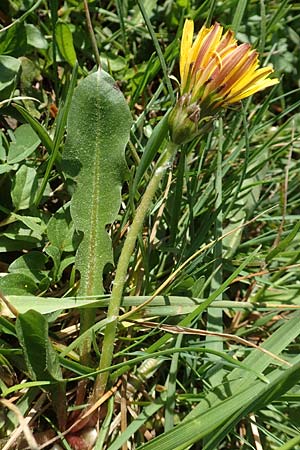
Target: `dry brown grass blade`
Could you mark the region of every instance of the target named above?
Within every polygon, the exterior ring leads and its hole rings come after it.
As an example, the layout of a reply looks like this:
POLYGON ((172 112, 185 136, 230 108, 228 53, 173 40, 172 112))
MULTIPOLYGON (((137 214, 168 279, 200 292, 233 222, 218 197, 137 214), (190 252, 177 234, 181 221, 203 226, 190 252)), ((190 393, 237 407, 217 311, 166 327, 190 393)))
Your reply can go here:
POLYGON ((274 269, 267 269, 263 270, 243 276, 237 277, 232 281, 232 284, 237 282, 245 280, 264 275, 268 274, 272 274, 296 268, 300 268, 300 264, 291 264, 293 265, 289 265, 281 267, 274 269))
POLYGON ((247 346, 254 348, 266 354, 281 363, 286 365, 290 367, 292 366, 290 363, 271 352, 261 347, 238 336, 232 335, 231 334, 214 332, 205 330, 179 326, 175 325, 159 324, 155 322, 145 321, 130 321, 131 322, 136 323, 142 326, 151 328, 155 328, 174 334, 184 334, 204 336, 214 336, 229 340, 231 340, 241 344, 247 346))
POLYGON ((7 299, 4 294, 0 291, 0 298, 5 305, 15 317, 17 317, 19 313, 16 308, 12 305, 11 304, 7 299))
POLYGON ((256 418, 253 412, 249 415, 250 421, 250 427, 252 432, 253 438, 255 445, 256 450, 263 450, 263 446, 262 445, 258 427, 256 422, 256 418))
POLYGON ((280 309, 282 310, 284 309, 293 310, 297 309, 296 310, 300 308, 300 305, 286 304, 278 304, 266 302, 265 302, 260 305, 260 306, 268 308, 280 309))
POLYGON ((89 408, 85 411, 85 413, 74 422, 68 429, 61 433, 60 432, 60 436, 57 436, 38 447, 38 450, 41 450, 46 447, 58 441, 62 437, 67 435, 80 425, 80 423, 84 421, 92 414, 116 392, 120 386, 122 382, 122 380, 118 380, 118 381, 115 386, 114 386, 109 390, 95 403, 89 408))
MULTIPOLYGON (((39 450, 38 445, 25 419, 21 413, 18 407, 10 401, 6 399, 0 399, 0 403, 4 406, 9 409, 15 414, 18 419, 20 426, 20 432, 23 432, 25 438, 27 442, 30 449, 31 450, 39 450)), ((14 435, 14 442, 11 442, 11 439, 7 442, 3 449, 4 450, 8 450, 12 448, 11 446, 15 441, 16 437, 14 435)))

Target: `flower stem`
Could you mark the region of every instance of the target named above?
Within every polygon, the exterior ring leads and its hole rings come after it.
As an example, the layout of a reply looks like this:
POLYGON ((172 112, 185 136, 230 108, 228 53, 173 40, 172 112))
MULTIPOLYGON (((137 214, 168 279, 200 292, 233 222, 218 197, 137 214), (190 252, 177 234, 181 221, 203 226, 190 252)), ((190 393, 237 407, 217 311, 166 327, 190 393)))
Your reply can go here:
MULTIPOLYGON (((102 352, 99 367, 101 370, 107 368, 111 365, 113 354, 113 347, 116 333, 119 311, 128 269, 131 257, 134 251, 137 238, 142 228, 144 220, 153 200, 156 191, 165 173, 172 163, 174 157, 178 146, 170 141, 168 146, 156 164, 154 172, 135 214, 134 218, 127 235, 118 263, 114 282, 107 315, 109 322, 106 326, 102 348, 102 352)), ((106 371, 99 374, 95 383, 92 401, 93 404, 105 391, 109 373, 106 371)))
POLYGON ((90 37, 93 50, 96 61, 97 64, 99 69, 101 68, 101 61, 99 52, 95 35, 92 24, 89 10, 88 1, 84 0, 84 6, 86 17, 86 21, 88 30, 90 37))

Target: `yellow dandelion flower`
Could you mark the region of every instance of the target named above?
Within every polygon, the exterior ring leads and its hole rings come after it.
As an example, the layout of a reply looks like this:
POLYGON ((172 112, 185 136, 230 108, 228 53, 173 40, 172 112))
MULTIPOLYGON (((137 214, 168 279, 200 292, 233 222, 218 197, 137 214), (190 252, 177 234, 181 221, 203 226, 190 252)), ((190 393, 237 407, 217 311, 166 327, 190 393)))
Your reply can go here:
POLYGON ((180 92, 181 96, 170 117, 171 138, 177 143, 182 143, 190 140, 201 131, 199 125, 200 121, 206 121, 220 109, 237 102, 259 91, 279 83, 278 78, 268 78, 273 71, 270 66, 261 68, 259 66, 258 53, 248 44, 238 44, 231 29, 223 34, 223 27, 217 22, 209 28, 203 26, 193 42, 194 26, 193 20, 186 20, 184 25, 180 53, 180 71, 181 83, 180 92))

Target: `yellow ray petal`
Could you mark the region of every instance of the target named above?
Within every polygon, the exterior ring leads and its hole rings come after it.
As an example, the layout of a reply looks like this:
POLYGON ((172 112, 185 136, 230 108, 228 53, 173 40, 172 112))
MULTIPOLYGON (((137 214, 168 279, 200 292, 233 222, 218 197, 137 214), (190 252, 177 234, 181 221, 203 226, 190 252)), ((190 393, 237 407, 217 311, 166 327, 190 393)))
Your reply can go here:
POLYGON ((203 41, 207 35, 210 31, 210 29, 205 27, 206 26, 202 26, 202 27, 198 33, 196 38, 192 46, 190 56, 190 60, 191 62, 195 62, 199 53, 200 48, 203 43, 203 41))
POLYGON ((208 34, 202 42, 202 44, 199 49, 199 52, 193 68, 195 74, 199 69, 204 69, 211 57, 214 53, 219 44, 223 29, 218 23, 215 23, 210 29, 208 34))
POLYGON ((211 84, 211 89, 214 89, 223 84, 225 84, 228 79, 229 78, 234 75, 234 74, 248 58, 250 53, 250 48, 249 44, 242 44, 235 48, 232 52, 227 54, 223 61, 223 67, 221 71, 217 71, 215 75, 213 75, 213 80, 211 84))
POLYGON ((189 68, 189 59, 188 61, 189 52, 192 46, 194 28, 194 24, 193 20, 186 19, 185 24, 184 23, 182 38, 181 42, 180 57, 180 73, 182 86, 185 86, 186 81, 189 68))
POLYGON ((237 44, 232 42, 228 47, 223 49, 220 53, 216 50, 216 52, 212 55, 210 60, 206 67, 203 71, 199 71, 195 76, 196 82, 192 89, 193 93, 192 94, 192 101, 195 101, 198 93, 203 85, 208 81, 212 74, 217 68, 220 72, 222 70, 224 58, 236 48, 237 44))
POLYGON ((230 97, 226 100, 226 104, 230 104, 235 103, 241 100, 254 94, 259 91, 277 84, 279 83, 279 80, 276 78, 272 79, 268 79, 262 80, 259 81, 248 89, 244 90, 232 97, 230 97))
POLYGON ((251 53, 238 64, 237 64, 235 69, 231 71, 231 72, 225 81, 222 91, 223 96, 229 92, 233 93, 252 82, 253 79, 255 79, 255 72, 258 66, 258 54, 253 51, 251 53))
POLYGON ((260 80, 265 80, 272 72, 273 74, 273 70, 270 66, 252 71, 250 71, 242 78, 236 83, 233 86, 231 91, 231 95, 234 96, 243 90, 246 90, 257 83, 260 80))
POLYGON ((235 42, 237 42, 235 38, 234 39, 234 34, 232 30, 228 30, 224 35, 221 40, 217 48, 217 52, 219 52, 220 53, 223 49, 237 43, 235 42))

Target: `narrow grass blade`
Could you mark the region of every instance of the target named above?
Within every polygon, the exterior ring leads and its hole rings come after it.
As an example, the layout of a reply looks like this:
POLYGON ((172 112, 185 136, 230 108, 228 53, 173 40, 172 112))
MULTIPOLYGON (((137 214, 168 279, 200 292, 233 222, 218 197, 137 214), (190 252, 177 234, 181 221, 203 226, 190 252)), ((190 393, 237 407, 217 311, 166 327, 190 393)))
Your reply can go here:
POLYGON ((222 401, 216 407, 210 406, 208 411, 203 414, 199 414, 192 419, 183 422, 172 430, 154 439, 148 443, 140 447, 139 450, 155 450, 160 447, 166 450, 181 450, 197 442, 207 435, 220 428, 223 424, 228 422, 235 423, 241 418, 257 408, 262 407, 289 390, 300 379, 300 362, 291 368, 284 371, 279 370, 275 370, 272 375, 273 381, 268 385, 260 382, 252 383, 242 391, 222 401))

